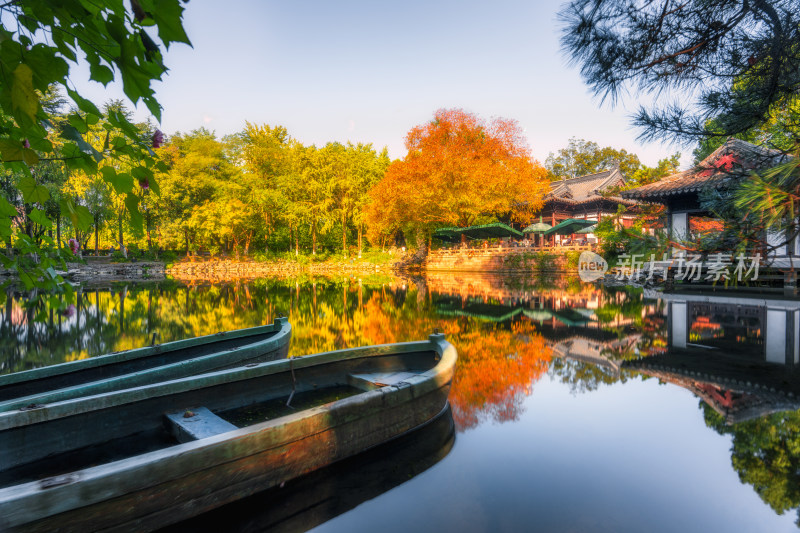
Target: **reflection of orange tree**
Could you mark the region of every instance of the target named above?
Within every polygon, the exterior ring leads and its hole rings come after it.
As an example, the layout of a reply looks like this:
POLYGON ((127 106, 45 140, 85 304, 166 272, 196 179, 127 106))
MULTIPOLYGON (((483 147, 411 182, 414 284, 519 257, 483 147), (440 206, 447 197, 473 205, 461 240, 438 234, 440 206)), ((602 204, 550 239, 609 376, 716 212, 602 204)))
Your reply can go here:
POLYGON ((530 393, 532 386, 547 370, 550 359, 550 349, 546 347, 541 336, 533 336, 533 329, 528 323, 517 323, 511 331, 494 328, 489 335, 486 331, 475 330, 464 333, 451 340, 459 350, 459 364, 455 375, 450 398, 456 422, 461 430, 477 425, 483 415, 498 421, 514 420, 518 417, 523 398, 530 393))
POLYGON ((489 325, 474 319, 460 318, 442 318, 428 313, 396 308, 383 302, 377 293, 365 305, 362 328, 365 344, 380 344, 420 339, 437 328, 457 347, 459 358, 450 396, 454 418, 459 429, 463 430, 477 425, 482 418, 488 417, 497 421, 513 420, 517 418, 523 398, 529 393, 533 384, 546 372, 550 359, 550 350, 528 322, 513 323, 511 331, 496 325, 489 325))

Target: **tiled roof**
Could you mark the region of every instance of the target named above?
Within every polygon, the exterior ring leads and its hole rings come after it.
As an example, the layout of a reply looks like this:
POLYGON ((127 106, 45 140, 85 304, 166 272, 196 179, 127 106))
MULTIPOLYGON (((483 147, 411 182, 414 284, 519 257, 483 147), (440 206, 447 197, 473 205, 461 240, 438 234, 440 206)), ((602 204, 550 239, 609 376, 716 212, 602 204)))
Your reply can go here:
POLYGON ((576 200, 571 198, 547 196, 545 202, 560 203, 574 205, 586 203, 598 200, 606 200, 625 205, 634 205, 638 203, 636 200, 623 198, 619 196, 614 196, 592 195, 580 200, 576 200))
POLYGON ((754 145, 745 141, 731 138, 697 165, 691 169, 668 176, 656 182, 622 192, 622 196, 630 199, 658 201, 672 195, 688 193, 696 193, 707 187, 724 188, 748 175, 755 169, 769 168, 785 160, 786 156, 778 151, 754 145))
MULTIPOLYGON (((609 189, 619 185, 624 185, 625 179, 617 167, 603 172, 551 182, 551 189, 545 199, 570 204, 578 204, 604 198, 603 193, 609 189)), ((616 197, 606 197, 610 200, 628 204, 633 202, 616 197)))

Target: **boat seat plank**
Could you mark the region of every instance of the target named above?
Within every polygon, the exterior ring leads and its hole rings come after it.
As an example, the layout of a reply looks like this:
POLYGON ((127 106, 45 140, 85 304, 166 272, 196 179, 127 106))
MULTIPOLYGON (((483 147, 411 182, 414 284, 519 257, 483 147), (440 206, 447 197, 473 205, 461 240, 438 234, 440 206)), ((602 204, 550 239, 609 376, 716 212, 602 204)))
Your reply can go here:
POLYGON ((351 374, 347 377, 350 385, 366 390, 370 390, 386 386, 396 385, 396 384, 418 375, 418 373, 406 371, 401 371, 397 372, 379 372, 351 374))
POLYGON ((213 413, 208 409, 204 407, 191 408, 193 409, 172 413, 166 415, 172 433, 178 441, 182 443, 205 438, 238 429, 236 426, 224 420, 213 413), (193 416, 185 416, 190 413, 193 416))

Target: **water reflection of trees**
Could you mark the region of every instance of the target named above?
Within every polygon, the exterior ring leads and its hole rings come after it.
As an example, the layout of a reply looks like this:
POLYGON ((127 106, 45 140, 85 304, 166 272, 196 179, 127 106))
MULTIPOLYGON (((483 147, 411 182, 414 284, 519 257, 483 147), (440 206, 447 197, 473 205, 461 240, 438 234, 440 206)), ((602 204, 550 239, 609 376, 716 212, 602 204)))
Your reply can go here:
POLYGON ((798 514, 797 524, 800 528, 800 411, 787 411, 730 425, 726 423, 725 418, 708 405, 701 402, 701 406, 707 426, 724 435, 732 435, 731 457, 732 465, 742 482, 751 485, 764 502, 768 504, 776 513, 781 514, 794 509, 798 514))
POLYGON ((5 372, 19 371, 147 345, 153 342, 163 342, 260 324, 268 310, 249 305, 247 301, 248 290, 240 291, 234 286, 190 288, 167 282, 159 284, 121 284, 78 288, 75 307, 59 314, 45 301, 28 298, 27 294, 8 292, 0 328, 0 371, 5 372), (38 315, 45 316, 44 320, 33 320, 38 315))
MULTIPOLYGON (((649 350, 660 342, 658 316, 639 294, 607 290, 562 279, 547 280, 473 275, 434 276, 412 282, 388 278, 330 278, 264 279, 214 284, 199 282, 189 286, 169 281, 153 284, 116 284, 79 289, 75 313, 69 317, 45 309, 24 307, 25 295, 18 294, 8 297, 3 323, 0 364, 6 373, 150 344, 268 323, 278 316, 289 316, 293 329, 290 354, 299 355, 359 346, 423 339, 437 328, 457 346, 460 356, 451 396, 454 417, 460 429, 473 427, 482 420, 509 421, 518 418, 524 398, 550 366, 553 350, 561 354, 566 343, 574 349, 583 342, 603 361, 614 361, 649 350), (33 322, 34 315, 49 312, 49 321, 33 322)), ((620 378, 618 369, 609 373, 607 366, 589 364, 585 361, 561 359, 552 363, 553 373, 576 390, 587 391, 620 378)))
POLYGON ((4 372, 17 371, 146 345, 268 323, 278 316, 288 316, 293 327, 291 353, 298 355, 358 346, 424 339, 437 328, 458 348, 460 357, 451 395, 454 417, 460 429, 472 427, 484 419, 501 421, 518 418, 523 399, 547 369, 550 360, 549 349, 530 321, 494 323, 467 316, 443 316, 437 310, 434 295, 425 289, 398 280, 390 283, 365 281, 349 278, 304 278, 290 281, 265 279, 248 282, 186 286, 170 282, 151 284, 124 284, 80 289, 74 314, 70 316, 53 313, 50 321, 36 322, 32 318, 43 309, 24 307, 25 294, 9 296, 2 322, 3 341, 0 363, 4 372))
POLYGON ((332 278, 265 279, 218 284, 198 283, 188 286, 172 282, 149 284, 121 284, 79 288, 74 316, 49 312, 50 319, 39 324, 32 317, 48 309, 24 308, 25 295, 9 296, 3 321, 2 370, 8 372, 167 341, 268 323, 278 316, 288 316, 293 328, 290 354, 299 355, 352 347, 422 339, 438 328, 457 347, 460 356, 451 396, 454 417, 460 429, 472 427, 485 419, 500 421, 517 419, 526 394, 549 368, 553 351, 571 356, 552 363, 553 374, 580 391, 594 390, 597 386, 620 378, 616 361, 646 351, 659 342, 658 314, 637 294, 602 289, 563 280, 550 281, 459 275, 433 277, 423 280, 332 278), (578 362, 577 346, 590 351, 578 362), (594 356, 601 365, 587 364, 594 356))

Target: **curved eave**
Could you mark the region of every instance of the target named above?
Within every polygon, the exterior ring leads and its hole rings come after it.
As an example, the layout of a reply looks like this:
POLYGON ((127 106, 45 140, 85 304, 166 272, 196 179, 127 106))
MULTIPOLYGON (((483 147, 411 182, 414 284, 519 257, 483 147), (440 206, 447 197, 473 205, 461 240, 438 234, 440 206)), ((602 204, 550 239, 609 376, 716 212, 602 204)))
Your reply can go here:
POLYGON ((549 202, 560 203, 573 206, 588 204, 605 201, 612 203, 627 205, 633 205, 637 203, 636 200, 620 197, 611 197, 597 196, 582 200, 577 200, 555 197, 549 197, 545 199, 545 205, 549 202))

